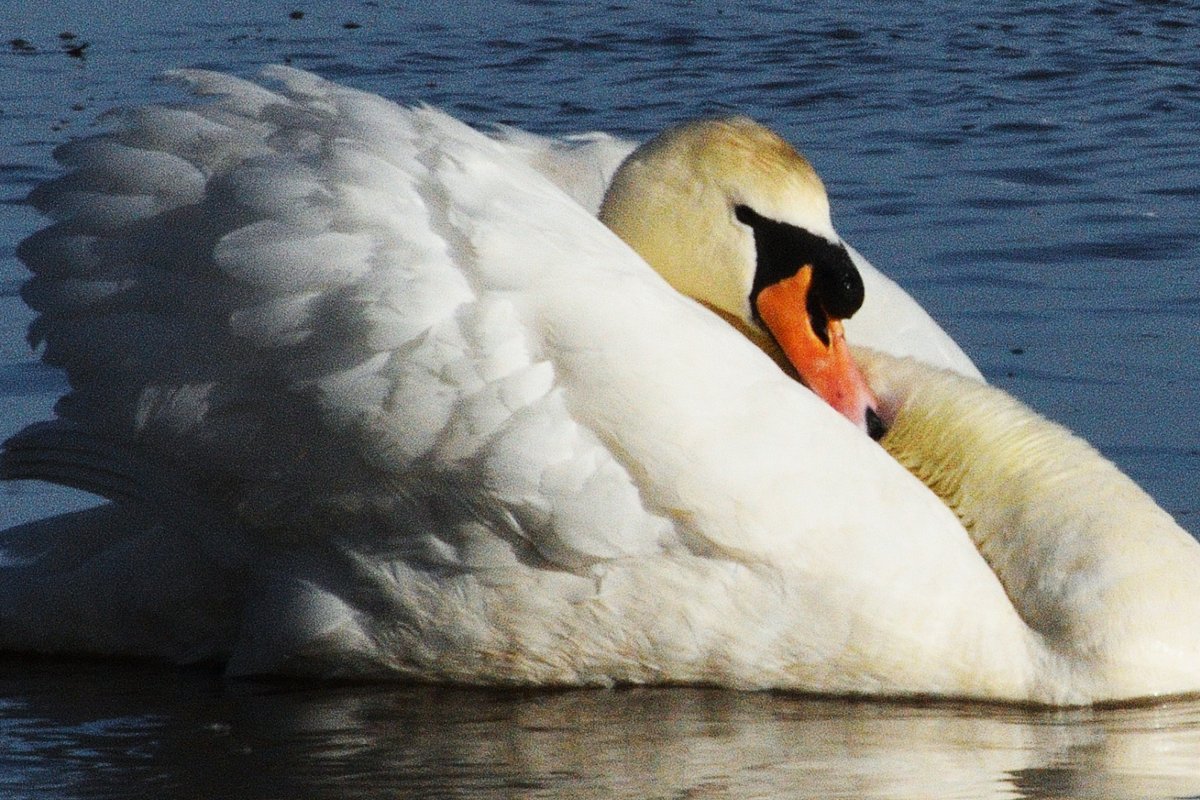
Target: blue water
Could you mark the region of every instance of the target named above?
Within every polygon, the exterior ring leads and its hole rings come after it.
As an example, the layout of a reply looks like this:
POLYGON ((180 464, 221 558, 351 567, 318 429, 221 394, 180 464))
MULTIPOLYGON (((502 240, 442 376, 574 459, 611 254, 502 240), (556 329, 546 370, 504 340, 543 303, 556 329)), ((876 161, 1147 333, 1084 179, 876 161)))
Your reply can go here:
MULTIPOLYGON (((842 4, 567 2, 354 3, 200 2, 159 6, 126 0, 38 3, 0 0, 0 322, 0 436, 47 415, 65 380, 37 363, 21 338, 31 316, 17 297, 23 274, 12 249, 39 221, 17 202, 36 181, 53 175, 52 146, 94 130, 103 109, 176 97, 153 77, 174 66, 204 66, 248 75, 266 63, 287 62, 404 102, 427 101, 477 124, 507 123, 546 133, 599 129, 640 138, 684 117, 738 110, 772 125, 806 152, 828 183, 839 232, 916 296, 975 359, 989 379, 1093 441, 1194 533, 1200 532, 1200 358, 1200 4, 1190 2, 907 3, 843 8, 842 4)), ((221 796, 566 796, 1131 797, 1200 795, 1200 706, 1068 714, 844 704, 765 695, 670 690, 514 695, 425 688, 232 686, 212 676, 140 667, 14 660, 0 665, 0 792, 12 797, 221 796)), ((0 527, 90 502, 82 496, 36 484, 0 487, 0 527)))

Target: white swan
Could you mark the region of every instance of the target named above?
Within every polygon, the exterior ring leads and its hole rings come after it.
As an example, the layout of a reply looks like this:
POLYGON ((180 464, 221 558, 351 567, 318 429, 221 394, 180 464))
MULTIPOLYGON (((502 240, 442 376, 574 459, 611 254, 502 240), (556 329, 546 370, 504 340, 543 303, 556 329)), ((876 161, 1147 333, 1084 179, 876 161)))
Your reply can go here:
MULTIPOLYGON (((130 111, 114 133, 64 146, 58 157, 75 171, 34 191, 32 201, 56 221, 18 248, 34 273, 24 297, 41 313, 30 334, 72 380, 56 421, 30 427, 7 444, 6 474, 87 487, 118 502, 7 531, 0 577, 0 647, 222 661, 231 674, 394 675, 436 680, 532 685, 685 682, 839 693, 948 696, 1044 703, 1085 703, 1200 690, 1200 547, 1099 455, 975 379, 870 350, 858 353, 894 431, 887 446, 946 497, 947 506, 866 435, 795 381, 717 315, 678 294, 589 212, 625 146, 602 138, 561 145, 506 131, 490 139, 431 109, 407 109, 293 70, 272 70, 278 89, 210 73, 181 74, 209 104, 130 111), (580 176, 581 205, 554 186, 580 176)), ((741 121, 669 134, 629 159, 605 201, 604 218, 656 261, 679 256, 660 269, 749 334, 756 330, 756 265, 779 255, 761 241, 803 229, 825 249, 838 247, 819 180, 779 139, 741 121), (750 147, 737 157, 695 160, 673 148, 717 141, 750 147)), ((976 375, 968 360, 907 296, 849 250, 865 285, 866 303, 845 327, 852 342, 976 375)), ((805 308, 835 341, 838 298, 820 295, 805 308)), ((794 264, 816 284, 815 264, 794 264)))

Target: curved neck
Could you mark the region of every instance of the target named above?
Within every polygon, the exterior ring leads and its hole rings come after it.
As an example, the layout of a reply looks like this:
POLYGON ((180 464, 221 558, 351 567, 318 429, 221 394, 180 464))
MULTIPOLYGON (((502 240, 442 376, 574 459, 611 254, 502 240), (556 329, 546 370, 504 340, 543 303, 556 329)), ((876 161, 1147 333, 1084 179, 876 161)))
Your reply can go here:
POLYGON ((1087 702, 1195 690, 1200 671, 1200 547, 1146 493, 1092 447, 994 387, 912 362, 864 354, 869 374, 895 412, 894 424, 882 444, 956 512, 976 547, 998 577, 1015 609, 1043 645, 1033 698, 1055 702, 1087 702))

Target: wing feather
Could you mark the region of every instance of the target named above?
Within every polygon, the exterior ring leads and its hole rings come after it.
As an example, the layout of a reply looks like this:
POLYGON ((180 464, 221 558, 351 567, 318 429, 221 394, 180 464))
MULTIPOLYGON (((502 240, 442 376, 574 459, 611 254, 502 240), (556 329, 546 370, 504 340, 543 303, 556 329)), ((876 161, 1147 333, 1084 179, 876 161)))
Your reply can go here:
POLYGON ((133 491, 112 476, 144 474, 130 460, 172 470, 247 528, 267 535, 318 536, 358 529, 407 552, 424 552, 437 564, 477 560, 497 547, 570 570, 661 546, 669 524, 646 509, 631 476, 594 434, 573 417, 533 302, 543 281, 563 280, 564 253, 610 251, 635 264, 628 251, 582 208, 525 162, 512 137, 489 138, 430 108, 410 109, 282 67, 267 72, 277 87, 191 69, 172 74, 206 102, 119 113, 112 132, 64 146, 56 156, 73 171, 36 189, 30 200, 54 222, 21 244, 18 254, 34 272, 24 296, 39 313, 30 339, 45 343, 44 359, 67 370, 73 391, 60 405, 55 444, 20 462, 21 476, 84 483, 119 500, 133 491), (87 461, 55 464, 55 453, 80 453, 86 440, 87 461), (112 454, 111 470, 102 463, 106 445, 112 454))

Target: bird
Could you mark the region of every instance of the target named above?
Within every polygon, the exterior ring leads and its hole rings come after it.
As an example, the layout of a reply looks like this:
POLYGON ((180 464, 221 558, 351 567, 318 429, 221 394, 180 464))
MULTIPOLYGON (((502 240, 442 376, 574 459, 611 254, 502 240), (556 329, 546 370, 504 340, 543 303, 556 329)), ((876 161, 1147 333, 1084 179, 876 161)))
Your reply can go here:
POLYGON ((103 505, 14 527, 0 536, 0 649, 217 664, 230 676, 303 675, 538 687, 685 684, 852 695, 1078 705, 1200 692, 1200 546, 1096 450, 987 383, 957 344, 906 294, 836 234, 822 180, 790 143, 740 116, 680 123, 640 146, 601 134, 553 140, 510 128, 481 132, 429 106, 408 107, 288 67, 269 68, 257 80, 192 69, 173 74, 197 99, 118 112, 106 133, 64 144, 55 154, 69 172, 33 189, 29 202, 52 221, 17 247, 32 274, 21 295, 38 314, 28 336, 70 382, 52 420, 32 424, 5 443, 3 477, 55 481, 105 497, 103 505))

